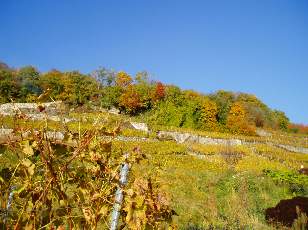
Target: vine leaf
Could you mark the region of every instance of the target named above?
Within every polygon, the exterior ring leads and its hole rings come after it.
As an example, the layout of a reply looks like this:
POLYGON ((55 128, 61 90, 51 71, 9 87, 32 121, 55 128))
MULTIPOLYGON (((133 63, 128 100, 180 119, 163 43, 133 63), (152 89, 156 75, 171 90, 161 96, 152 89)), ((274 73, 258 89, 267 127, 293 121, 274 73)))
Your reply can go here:
POLYGON ((28 140, 26 141, 25 141, 22 143, 23 147, 23 152, 28 156, 33 156, 34 152, 32 146, 30 145, 28 140))
POLYGON ((103 216, 106 216, 108 213, 109 207, 105 205, 103 205, 100 210, 99 213, 100 214, 103 216))
POLYGON ((23 159, 25 160, 22 160, 21 164, 26 167, 28 172, 31 177, 34 173, 35 164, 31 164, 33 163, 28 159, 23 159))

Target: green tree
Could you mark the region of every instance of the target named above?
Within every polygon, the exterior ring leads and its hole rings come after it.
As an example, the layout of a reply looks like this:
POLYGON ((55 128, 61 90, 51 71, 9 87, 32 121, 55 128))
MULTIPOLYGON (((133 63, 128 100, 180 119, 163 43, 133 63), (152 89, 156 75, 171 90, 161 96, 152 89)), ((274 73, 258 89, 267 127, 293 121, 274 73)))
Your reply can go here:
POLYGON ((289 123, 290 125, 289 119, 284 112, 278 110, 274 110, 273 114, 274 118, 274 123, 276 128, 286 131, 288 129, 289 123))
POLYGON ((139 94, 142 105, 142 109, 145 110, 147 110, 151 108, 152 106, 152 97, 153 85, 149 80, 148 73, 144 71, 142 72, 138 72, 135 77, 135 82, 134 87, 138 94, 139 94))
POLYGON ((46 91, 49 89, 51 90, 50 97, 56 100, 61 100, 66 99, 61 96, 61 93, 65 91, 64 90, 65 85, 63 73, 57 70, 52 70, 44 74, 40 77, 40 84, 43 90, 46 91))
POLYGON ((66 102, 72 105, 81 105, 90 101, 90 99, 100 94, 99 83, 93 78, 89 76, 81 74, 77 71, 63 73, 57 70, 53 70, 43 75, 40 80, 42 86, 44 90, 51 89, 51 93, 50 95, 53 99, 57 100, 61 100, 66 102))
POLYGON ((180 106, 184 103, 185 103, 184 99, 184 95, 180 88, 176 86, 172 85, 168 85, 165 87, 166 93, 166 100, 173 103, 174 104, 178 106, 180 106))
POLYGON ((32 66, 27 66, 20 68, 17 72, 17 76, 18 80, 20 83, 20 92, 19 97, 21 101, 28 101, 35 96, 36 96, 42 93, 42 89, 40 88, 39 81, 40 74, 37 70, 37 69, 32 66))
POLYGON ((18 99, 20 88, 18 84, 17 79, 14 72, 10 70, 6 69, 0 69, 0 102, 2 103, 6 103, 11 101, 12 100, 16 101, 18 99))
POLYGON ((122 92, 121 88, 118 86, 109 86, 111 87, 107 87, 102 90, 101 102, 101 106, 105 108, 118 107, 119 105, 120 99, 122 92))
POLYGON ((150 115, 149 121, 155 124, 162 125, 164 125, 178 127, 184 126, 183 125, 185 121, 185 114, 183 110, 183 107, 179 106, 176 106, 173 102, 167 101, 162 101, 155 105, 155 106, 151 112, 151 117, 150 115))
POLYGON ((236 98, 235 94, 231 92, 220 90, 215 93, 210 95, 209 94, 209 98, 215 102, 217 106, 218 111, 217 114, 217 118, 218 122, 224 125, 226 124, 228 115, 230 109, 232 104, 235 102, 235 98, 236 98))

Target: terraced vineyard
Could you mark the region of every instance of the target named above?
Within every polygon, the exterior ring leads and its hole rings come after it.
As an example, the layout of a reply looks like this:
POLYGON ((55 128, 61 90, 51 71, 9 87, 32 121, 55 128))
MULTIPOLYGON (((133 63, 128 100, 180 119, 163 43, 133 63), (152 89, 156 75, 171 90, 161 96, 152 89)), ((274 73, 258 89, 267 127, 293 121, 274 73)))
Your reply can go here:
MULTIPOLYGON (((71 121, 67 123, 46 120, 35 121, 20 117, 2 117, 3 130, 11 130, 3 139, 0 158, 1 182, 1 198, 2 226, 31 227, 87 226, 93 228, 108 228, 117 180, 118 169, 122 162, 124 153, 130 153, 133 166, 129 174, 129 183, 125 190, 123 218, 119 223, 128 228, 166 228, 169 224, 170 228, 189 229, 271 229, 276 228, 265 220, 264 210, 275 205, 282 199, 308 195, 308 181, 305 175, 300 176, 297 172, 301 165, 308 168, 308 155, 303 153, 294 153, 281 148, 278 144, 291 144, 292 137, 284 134, 284 139, 278 139, 276 133, 271 136, 270 142, 264 137, 229 136, 217 133, 190 132, 186 130, 177 129, 175 134, 198 135, 214 140, 220 139, 219 143, 202 144, 186 139, 177 143, 172 136, 160 136, 157 127, 148 132, 137 130, 128 125, 131 118, 125 116, 106 113, 80 113, 68 115, 71 121), (63 169, 63 163, 67 166, 72 162, 71 169, 57 172, 48 168, 49 163, 44 162, 44 155, 54 163, 56 168, 63 169), (48 131, 64 133, 60 139, 50 137, 50 143, 44 135, 48 131), (54 216, 44 217, 44 207, 52 209, 54 216), (92 190, 85 190, 81 177, 85 177, 84 183, 92 186, 92 190), (43 189, 51 184, 61 187, 57 189, 43 189), (45 152, 49 142, 52 152, 50 156, 45 152), (97 204, 89 203, 94 197, 100 197, 97 204), (72 192, 79 187, 83 189, 80 194, 72 192), (239 143, 230 142, 230 139, 239 139, 239 143), (68 204, 76 199, 75 206, 68 204), (104 173, 99 172, 104 165, 104 173), (33 133, 26 137, 25 132, 33 133), (67 180, 80 180, 68 183, 67 180), (52 171, 56 176, 50 178, 52 171), (111 131, 107 131, 117 127, 122 127, 111 131), (139 189, 147 191, 142 193, 139 189), (46 206, 46 202, 51 204, 46 206)), ((171 127, 159 127, 161 133, 163 128, 170 133, 171 127)), ((297 144, 304 143, 304 135, 297 144)))

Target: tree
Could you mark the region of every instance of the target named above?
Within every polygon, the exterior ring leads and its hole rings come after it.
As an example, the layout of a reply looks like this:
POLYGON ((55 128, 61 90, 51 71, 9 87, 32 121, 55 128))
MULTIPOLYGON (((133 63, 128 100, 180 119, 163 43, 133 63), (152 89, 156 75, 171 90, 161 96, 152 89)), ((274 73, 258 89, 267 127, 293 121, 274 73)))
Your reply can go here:
POLYGON ((176 86, 172 85, 165 86, 166 94, 165 96, 167 101, 169 101, 178 106, 181 106, 184 102, 185 100, 184 95, 180 88, 176 86))
POLYGON ((227 119, 227 127, 234 133, 239 133, 243 134, 254 135, 255 133, 255 127, 249 123, 247 116, 247 113, 242 103, 240 102, 236 102, 231 106, 227 119))
POLYGON ((240 93, 237 98, 237 101, 241 102, 244 106, 248 116, 249 122, 253 123, 258 127, 262 127, 266 126, 267 127, 271 126, 272 120, 272 113, 269 107, 267 106, 253 94, 240 93))
POLYGON ((160 82, 157 82, 156 84, 154 93, 152 97, 152 101, 155 102, 156 102, 163 99, 163 97, 164 99, 166 94, 165 90, 165 86, 160 82))
POLYGON ((120 100, 120 99, 122 92, 121 88, 118 86, 109 86, 111 87, 107 87, 102 90, 101 102, 101 106, 106 108, 117 107, 118 107, 120 100))
POLYGON ((152 112, 152 115, 149 120, 153 123, 159 125, 165 125, 177 127, 181 127, 184 125, 185 119, 185 112, 182 110, 185 109, 181 106, 176 106, 173 102, 167 101, 160 101, 155 106, 152 112))
POLYGON ((10 67, 5 63, 0 61, 0 69, 9 70, 10 70, 10 67))
POLYGON ((124 108, 127 113, 131 114, 135 114, 141 109, 143 104, 142 103, 140 97, 140 96, 134 87, 135 86, 129 86, 125 92, 121 95, 119 105, 124 108))
POLYGON ((15 74, 13 71, 4 69, 0 69, 0 103, 4 103, 11 102, 11 100, 15 100, 19 99, 18 95, 19 97, 20 88, 17 81, 15 74))
POLYGON ((67 84, 64 79, 63 73, 57 70, 52 70, 44 74, 40 77, 40 84, 43 90, 43 91, 47 91, 49 89, 51 90, 50 97, 56 100, 65 100, 68 98, 66 97, 63 98, 63 94, 65 86, 65 84, 67 84), (62 92, 62 96, 61 94, 62 92))
POLYGON ((294 133, 308 134, 308 125, 301 124, 297 124, 291 123, 290 125, 289 123, 288 130, 294 133))
POLYGON ((57 70, 53 70, 43 75, 40 80, 42 86, 44 90, 51 89, 50 97, 56 100, 61 100, 66 102, 72 105, 81 105, 87 102, 92 98, 100 93, 97 81, 91 77, 80 73, 77 71, 63 73, 57 70))
POLYGON ((278 110, 274 110, 273 114, 274 118, 274 123, 276 127, 276 128, 286 131, 288 128, 290 121, 289 123, 289 119, 284 112, 278 110))
POLYGON ((131 85, 133 80, 131 76, 125 72, 123 71, 121 71, 117 73, 116 78, 116 85, 122 88, 125 88, 131 85))
POLYGON ((142 72, 138 72, 135 77, 135 80, 136 84, 149 84, 149 76, 148 72, 144 71, 140 71, 142 72))
POLYGON ((114 86, 115 85, 116 73, 112 70, 111 70, 104 68, 99 68, 99 69, 94 71, 91 76, 98 81, 101 85, 101 86, 106 87, 114 86))
POLYGON ((99 91, 98 82, 94 79, 89 76, 85 75, 82 74, 77 71, 71 71, 73 72, 68 72, 64 74, 65 83, 64 88, 64 93, 66 93, 67 94, 68 100, 71 104, 76 104, 81 105, 86 103, 90 101, 91 98, 93 98, 100 93, 99 91))
POLYGON ((39 84, 39 80, 40 74, 35 67, 31 66, 27 66, 20 68, 17 72, 17 77, 20 84, 21 90, 20 88, 20 93, 19 98, 20 96, 21 101, 28 101, 32 98, 42 93, 42 90, 39 84))
POLYGON ((217 127, 217 118, 218 110, 217 106, 215 102, 209 99, 205 99, 205 100, 203 103, 201 110, 201 118, 203 125, 204 128, 210 130, 215 130, 217 127))
POLYGON ((159 81, 156 85, 156 91, 155 89, 156 95, 159 100, 165 97, 165 89, 164 85, 160 82, 159 81))
POLYGON ((228 113, 232 104, 235 102, 235 94, 231 92, 220 90, 215 93, 210 95, 209 94, 209 98, 214 101, 215 101, 218 110, 217 115, 218 122, 224 125, 225 125, 227 121, 228 113))
POLYGON ((141 102, 142 102, 142 109, 145 110, 150 109, 152 106, 152 97, 153 85, 149 80, 148 73, 144 71, 140 72, 138 72, 135 77, 135 82, 134 87, 138 94, 139 94, 141 102))

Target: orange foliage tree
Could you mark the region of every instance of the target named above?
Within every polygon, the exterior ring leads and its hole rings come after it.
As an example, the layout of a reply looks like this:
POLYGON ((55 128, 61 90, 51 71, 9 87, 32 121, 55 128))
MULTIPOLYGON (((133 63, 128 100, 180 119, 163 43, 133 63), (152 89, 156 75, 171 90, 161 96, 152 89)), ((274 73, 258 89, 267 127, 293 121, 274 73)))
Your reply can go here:
POLYGON ((308 125, 300 124, 294 124, 292 123, 288 125, 289 132, 290 131, 295 133, 308 134, 308 125))
POLYGON ((152 101, 155 102, 156 102, 164 98, 166 94, 165 90, 165 86, 160 82, 159 81, 156 85, 153 96, 152 97, 152 101))
POLYGON ((242 103, 240 102, 236 102, 231 106, 227 119, 227 126, 232 132, 237 133, 252 135, 256 134, 255 133, 255 126, 251 125, 248 120, 247 113, 242 103))
POLYGON ((165 89, 164 85, 160 82, 159 81, 156 85, 156 94, 159 99, 160 99, 164 98, 165 94, 165 89))
POLYGON ((128 86, 127 90, 120 96, 120 101, 119 105, 124 108, 127 113, 134 114, 140 109, 142 108, 143 104, 142 102, 139 94, 134 87, 135 86, 128 86))

